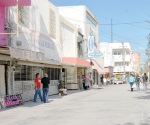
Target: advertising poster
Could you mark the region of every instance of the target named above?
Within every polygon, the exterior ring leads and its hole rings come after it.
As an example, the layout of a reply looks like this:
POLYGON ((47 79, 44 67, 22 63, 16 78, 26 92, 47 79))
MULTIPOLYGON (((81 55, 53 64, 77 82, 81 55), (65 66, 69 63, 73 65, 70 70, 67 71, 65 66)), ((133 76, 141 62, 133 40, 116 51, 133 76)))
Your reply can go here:
POLYGON ((16 94, 18 95, 9 95, 4 97, 4 103, 5 107, 9 107, 17 105, 22 105, 23 103, 23 102, 21 94, 16 94))

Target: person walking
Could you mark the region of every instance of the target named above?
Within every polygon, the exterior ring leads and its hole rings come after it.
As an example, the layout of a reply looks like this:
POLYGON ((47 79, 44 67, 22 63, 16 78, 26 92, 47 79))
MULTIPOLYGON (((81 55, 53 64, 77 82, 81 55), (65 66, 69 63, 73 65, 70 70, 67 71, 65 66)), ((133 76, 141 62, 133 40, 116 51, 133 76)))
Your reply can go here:
POLYGON ((103 86, 104 83, 103 78, 103 74, 100 79, 101 79, 101 83, 103 86))
POLYGON ((135 81, 135 79, 132 73, 129 78, 129 82, 131 90, 132 92, 133 90, 133 85, 135 81))
POLYGON ((147 90, 147 88, 148 76, 146 74, 145 72, 142 78, 143 82, 143 89, 146 90, 147 90))
POLYGON ((37 98, 37 96, 38 94, 41 100, 42 102, 43 100, 41 93, 41 84, 39 78, 40 76, 38 72, 36 75, 36 78, 34 79, 35 87, 35 92, 33 102, 36 102, 37 98))
POLYGON ((107 80, 105 76, 103 80, 104 86, 108 85, 107 84, 107 80))
POLYGON ((43 83, 43 99, 44 103, 47 103, 48 101, 48 97, 49 89, 50 79, 48 78, 48 74, 46 72, 45 75, 41 80, 42 85, 43 83))
POLYGON ((141 79, 138 73, 137 72, 135 79, 137 91, 140 91, 140 85, 141 79))

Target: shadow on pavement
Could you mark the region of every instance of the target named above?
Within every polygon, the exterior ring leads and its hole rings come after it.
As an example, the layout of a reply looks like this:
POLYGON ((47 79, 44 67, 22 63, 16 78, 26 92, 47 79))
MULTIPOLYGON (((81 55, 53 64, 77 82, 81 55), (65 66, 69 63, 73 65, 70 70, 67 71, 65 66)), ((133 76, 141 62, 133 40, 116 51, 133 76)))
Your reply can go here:
POLYGON ((150 99, 150 95, 145 96, 136 97, 134 98, 141 99, 150 99))
POLYGON ((140 124, 134 123, 127 123, 123 124, 114 124, 117 125, 150 125, 150 123, 138 123, 140 124))

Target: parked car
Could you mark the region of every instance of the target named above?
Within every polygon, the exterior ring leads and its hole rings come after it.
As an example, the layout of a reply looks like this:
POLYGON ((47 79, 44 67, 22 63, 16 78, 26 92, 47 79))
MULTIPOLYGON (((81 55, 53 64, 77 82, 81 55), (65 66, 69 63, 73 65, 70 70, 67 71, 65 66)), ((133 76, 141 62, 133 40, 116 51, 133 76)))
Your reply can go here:
POLYGON ((117 84, 123 84, 123 80, 115 78, 114 83, 115 84, 119 85, 117 84))

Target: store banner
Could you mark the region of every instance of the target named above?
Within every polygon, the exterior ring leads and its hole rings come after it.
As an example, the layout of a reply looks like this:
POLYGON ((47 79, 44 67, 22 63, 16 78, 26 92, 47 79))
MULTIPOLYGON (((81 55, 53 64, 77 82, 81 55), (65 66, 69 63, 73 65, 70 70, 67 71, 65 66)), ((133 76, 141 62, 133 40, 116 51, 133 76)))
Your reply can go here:
POLYGON ((17 94, 15 95, 9 95, 4 97, 4 101, 5 107, 9 107, 17 105, 19 105, 23 104, 23 102, 21 94, 17 94))
POLYGON ((88 57, 97 57, 102 56, 104 55, 100 52, 95 52, 94 49, 94 43, 95 41, 94 36, 89 36, 88 39, 88 57))
POLYGON ((88 39, 88 56, 89 54, 94 52, 94 36, 89 36, 88 39))
POLYGON ((23 103, 22 97, 21 94, 18 94, 14 95, 9 95, 2 97, 0 97, 0 109, 2 109, 14 106, 18 105, 22 105, 23 103))

